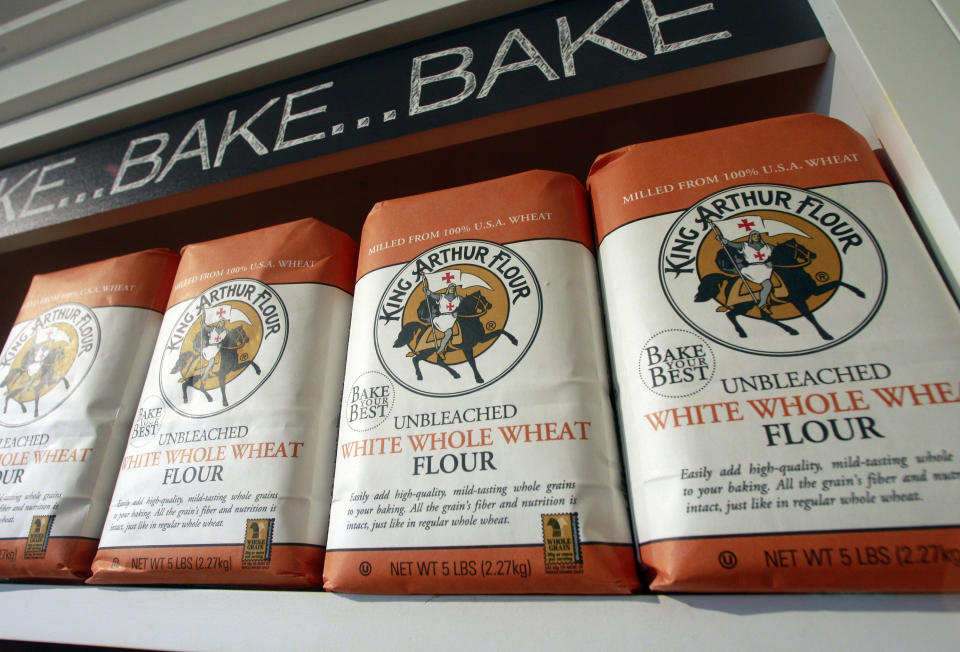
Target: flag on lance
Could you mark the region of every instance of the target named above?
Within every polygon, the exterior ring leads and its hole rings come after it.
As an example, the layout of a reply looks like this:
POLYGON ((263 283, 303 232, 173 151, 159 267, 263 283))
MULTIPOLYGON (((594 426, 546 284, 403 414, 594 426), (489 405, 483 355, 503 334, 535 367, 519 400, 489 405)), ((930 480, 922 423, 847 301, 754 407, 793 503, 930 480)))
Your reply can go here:
POLYGON ((220 305, 204 309, 204 321, 208 324, 213 324, 222 321, 230 322, 239 321, 252 325, 251 321, 242 311, 227 304, 220 305))
POLYGON ((722 221, 713 223, 719 230, 722 236, 727 240, 733 241, 748 236, 751 232, 755 231, 772 236, 787 234, 796 235, 807 238, 811 237, 797 228, 779 220, 765 219, 758 215, 741 215, 722 221))
POLYGON ((426 273, 425 274, 430 292, 438 293, 442 292, 451 284, 464 288, 477 287, 477 286, 492 290, 488 284, 480 278, 475 275, 456 269, 446 269, 438 272, 426 273))
POLYGON ((50 343, 61 342, 69 344, 70 340, 69 336, 60 329, 54 326, 49 326, 42 329, 38 329, 36 335, 35 344, 40 345, 50 343))

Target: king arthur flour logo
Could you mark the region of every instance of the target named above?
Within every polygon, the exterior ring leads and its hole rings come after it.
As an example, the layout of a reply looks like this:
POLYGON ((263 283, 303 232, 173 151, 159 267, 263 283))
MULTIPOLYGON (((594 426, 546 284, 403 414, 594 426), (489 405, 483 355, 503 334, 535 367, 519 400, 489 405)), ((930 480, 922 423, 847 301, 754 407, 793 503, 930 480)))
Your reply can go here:
POLYGON ((541 320, 542 302, 539 284, 530 266, 513 250, 491 242, 470 240, 447 243, 425 252, 404 266, 388 286, 381 299, 374 327, 374 341, 380 361, 393 379, 411 391, 430 396, 454 396, 466 394, 497 381, 508 373, 522 358, 535 338, 541 320))
POLYGON ((33 319, 15 326, 0 358, 0 396, 3 402, 0 414, 0 424, 13 427, 30 423, 49 414, 65 401, 77 388, 93 364, 99 348, 101 332, 99 323, 93 311, 81 304, 60 304, 33 319))
POLYGON ((191 301, 180 315, 164 348, 160 371, 160 385, 165 403, 184 416, 201 417, 218 414, 240 403, 254 393, 268 378, 278 363, 285 347, 288 331, 288 319, 286 309, 280 297, 268 286, 254 279, 234 279, 213 286, 191 301))
POLYGON ((709 196, 683 213, 670 229, 662 245, 659 261, 660 280, 668 300, 687 323, 713 341, 743 352, 771 355, 798 355, 824 349, 851 338, 871 320, 882 302, 886 285, 886 268, 881 250, 866 226, 846 208, 821 194, 788 186, 757 184, 728 189, 709 196))

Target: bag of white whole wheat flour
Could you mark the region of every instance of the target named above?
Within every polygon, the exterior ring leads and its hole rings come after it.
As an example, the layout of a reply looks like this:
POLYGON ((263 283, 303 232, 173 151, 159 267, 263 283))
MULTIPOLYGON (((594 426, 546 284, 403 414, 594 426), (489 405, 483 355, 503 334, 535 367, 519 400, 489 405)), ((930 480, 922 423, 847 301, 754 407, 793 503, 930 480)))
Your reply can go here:
POLYGON ((5 578, 79 581, 88 576, 124 447, 178 261, 173 251, 150 250, 34 277, 17 319, 0 356, 0 575, 5 578))
POLYGON ((309 219, 185 247, 121 467, 89 583, 222 584, 296 587, 320 584, 325 541, 338 411, 356 257, 356 244, 344 234, 317 221, 309 219))
POLYGON ((955 591, 960 589, 960 467, 958 455, 960 314, 865 139, 843 123, 818 115, 796 115, 626 147, 598 158, 588 179, 598 230, 599 256, 639 552, 654 589, 680 591, 955 591))
POLYGON ((611 406, 591 233, 582 185, 569 175, 538 171, 378 204, 369 215, 363 233, 343 399, 324 587, 338 591, 372 593, 623 593, 638 588, 611 406))

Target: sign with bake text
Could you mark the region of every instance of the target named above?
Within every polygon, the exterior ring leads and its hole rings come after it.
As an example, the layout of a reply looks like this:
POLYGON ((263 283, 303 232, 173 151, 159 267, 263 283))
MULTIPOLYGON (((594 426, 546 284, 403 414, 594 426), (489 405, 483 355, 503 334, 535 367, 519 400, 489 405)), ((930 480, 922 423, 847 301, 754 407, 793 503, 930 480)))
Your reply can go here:
POLYGON ((820 38, 821 29, 805 0, 616 0, 570 0, 555 2, 347 62, 183 112, 0 170, 0 239, 329 154, 435 128, 744 55, 820 38))

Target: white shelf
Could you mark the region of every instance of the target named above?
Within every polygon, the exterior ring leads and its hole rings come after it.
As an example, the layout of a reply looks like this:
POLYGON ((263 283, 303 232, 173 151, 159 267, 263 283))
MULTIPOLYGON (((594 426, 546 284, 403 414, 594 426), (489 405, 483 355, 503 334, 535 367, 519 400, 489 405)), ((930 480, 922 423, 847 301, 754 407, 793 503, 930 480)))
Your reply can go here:
MULTIPOLYGON (((567 650, 620 649, 804 649, 919 650, 943 648, 960 639, 960 596, 892 595, 546 597, 452 596, 345 596, 321 593, 246 590, 71 587, 25 584, 0 585, 0 639, 188 650, 229 649, 484 649, 567 650)), ((128 53, 122 79, 96 77, 89 88, 62 103, 36 110, 26 100, 4 107, 17 116, 0 125, 0 160, 9 162, 205 101, 279 78, 347 58, 542 2, 538 0, 436 0, 412 3, 399 0, 359 3, 333 14, 287 24, 288 12, 313 3, 260 0, 245 11, 274 7, 270 27, 258 35, 246 33, 218 51, 168 62, 144 74, 141 55, 128 53)), ((896 167, 927 235, 931 238, 955 292, 960 296, 960 184, 955 183, 960 136, 953 113, 960 102, 960 37, 944 16, 959 17, 957 0, 810 0, 857 98, 849 113, 863 119, 862 132, 873 131, 896 167)), ((179 8, 204 5, 204 0, 187 0, 140 19, 158 21, 179 8)), ((170 44, 200 28, 188 23, 165 37, 170 44)), ((834 88, 834 105, 850 98, 846 82, 834 88)), ((31 75, 26 63, 4 73, 31 75)))
POLYGON ((13 585, 0 587, 0 607, 5 638, 144 648, 189 650, 294 649, 488 650, 701 649, 719 650, 790 649, 923 650, 941 648, 960 637, 960 596, 908 595, 641 596, 619 597, 543 596, 350 596, 323 593, 192 589, 69 587, 13 585))

